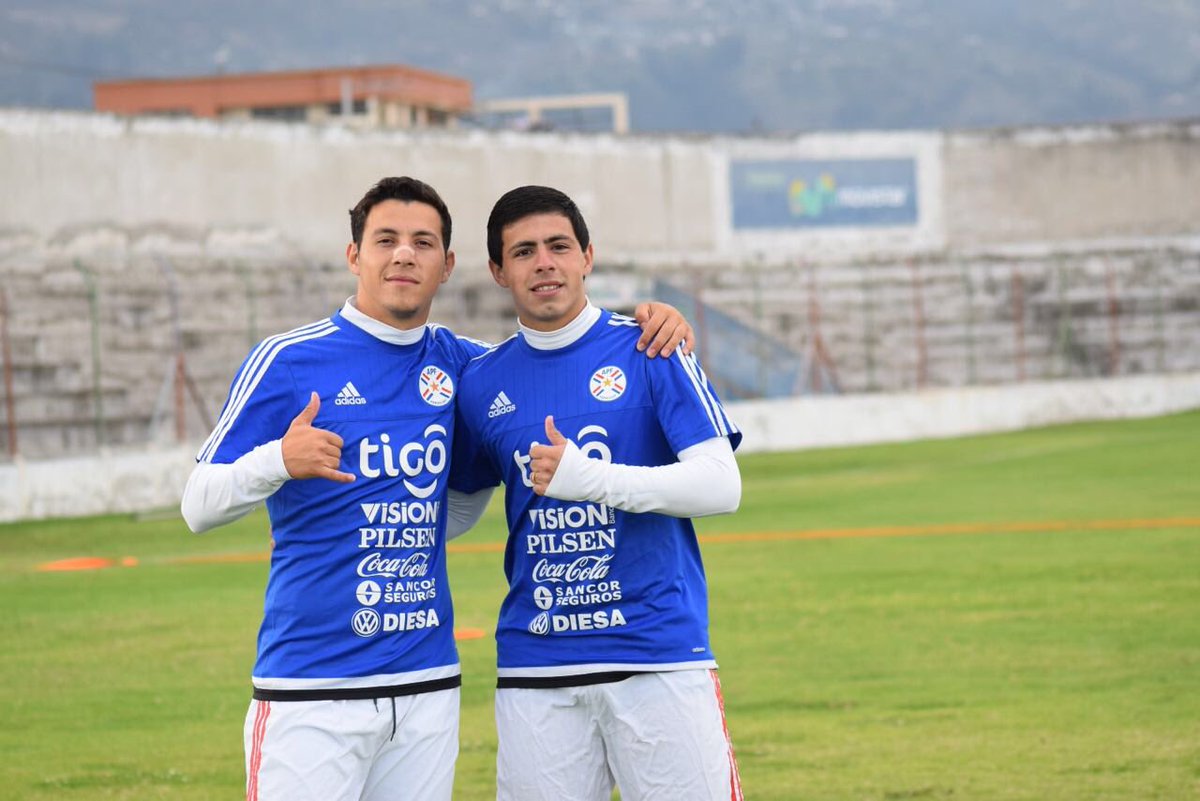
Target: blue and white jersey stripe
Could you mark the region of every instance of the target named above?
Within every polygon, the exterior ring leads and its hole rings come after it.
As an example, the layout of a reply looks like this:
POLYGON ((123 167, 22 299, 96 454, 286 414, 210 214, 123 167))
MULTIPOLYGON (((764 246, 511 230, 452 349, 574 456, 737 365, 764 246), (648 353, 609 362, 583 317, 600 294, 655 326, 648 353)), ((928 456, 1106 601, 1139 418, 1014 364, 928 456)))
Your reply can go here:
POLYGON ((456 334, 449 328, 440 324, 434 323, 428 323, 427 327, 435 333, 443 332, 461 342, 468 343, 476 347, 484 350, 491 349, 495 345, 485 341, 462 335, 456 334))
POLYGON ((324 319, 263 340, 246 359, 235 381, 219 420, 197 455, 197 461, 211 461, 214 454, 277 355, 287 346, 326 336, 339 330, 330 319, 324 319))
POLYGON ((690 380, 702 405, 707 413, 715 431, 718 436, 728 436, 737 432, 737 428, 728 419, 722 405, 716 397, 708 380, 695 355, 691 354, 685 355, 677 352, 676 357, 690 380))
POLYGON ((483 359, 517 338, 518 334, 513 334, 502 342, 495 345, 486 345, 486 343, 479 343, 486 347, 485 351, 473 357, 470 361, 473 362, 477 360, 483 359))

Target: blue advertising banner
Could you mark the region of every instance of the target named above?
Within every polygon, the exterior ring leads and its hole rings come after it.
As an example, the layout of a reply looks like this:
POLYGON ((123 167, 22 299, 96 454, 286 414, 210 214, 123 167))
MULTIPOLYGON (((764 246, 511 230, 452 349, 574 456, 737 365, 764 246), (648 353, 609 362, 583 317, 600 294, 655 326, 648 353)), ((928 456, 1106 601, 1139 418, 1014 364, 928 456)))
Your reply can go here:
POLYGON ((862 159, 842 160, 732 161, 730 170, 733 225, 735 229, 759 228, 784 229, 847 226, 896 226, 915 225, 918 221, 916 189, 916 167, 914 159, 862 159))

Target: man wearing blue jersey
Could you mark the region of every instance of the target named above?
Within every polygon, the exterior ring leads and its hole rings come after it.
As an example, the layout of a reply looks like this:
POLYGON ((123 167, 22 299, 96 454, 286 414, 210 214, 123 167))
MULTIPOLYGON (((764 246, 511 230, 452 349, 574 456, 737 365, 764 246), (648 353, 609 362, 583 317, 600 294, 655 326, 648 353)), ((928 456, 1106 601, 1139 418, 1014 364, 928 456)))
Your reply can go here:
POLYGON ((273 547, 253 678, 253 698, 244 726, 248 798, 326 801, 450 799, 457 748, 460 673, 445 560, 446 519, 460 517, 453 530, 460 531, 478 516, 487 494, 448 499, 446 476, 453 432, 455 393, 463 365, 485 348, 426 322, 436 290, 452 273, 451 218, 444 202, 430 186, 410 178, 387 178, 374 185, 350 212, 352 240, 346 251, 347 266, 357 279, 356 294, 332 317, 262 341, 242 364, 215 429, 202 447, 180 506, 190 527, 197 533, 238 518, 264 500, 271 519, 273 547))
POLYGON ((520 324, 519 334, 471 361, 460 379, 451 487, 470 494, 503 482, 509 535, 503 564, 510 585, 497 622, 498 688, 496 693, 498 800, 505 801, 608 801, 615 781, 625 801, 660 799, 740 799, 742 795, 709 641, 706 580, 691 517, 735 511, 742 486, 733 451, 741 439, 696 360, 688 354, 668 361, 633 358, 636 322, 590 305, 584 289, 595 256, 584 219, 571 199, 553 188, 526 186, 507 193, 494 205, 488 224, 489 267, 496 282, 512 293, 520 324))

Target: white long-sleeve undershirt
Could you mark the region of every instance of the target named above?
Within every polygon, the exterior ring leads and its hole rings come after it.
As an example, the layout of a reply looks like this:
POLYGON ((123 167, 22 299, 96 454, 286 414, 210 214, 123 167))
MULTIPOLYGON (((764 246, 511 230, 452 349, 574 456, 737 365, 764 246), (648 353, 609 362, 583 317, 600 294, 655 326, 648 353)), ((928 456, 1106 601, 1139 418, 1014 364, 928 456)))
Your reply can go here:
POLYGON ((181 500, 181 513, 192 532, 201 533, 239 519, 247 514, 281 487, 290 477, 285 468, 282 453, 282 439, 277 439, 256 447, 232 463, 220 464, 198 462, 190 475, 181 500))
MULTIPOLYGON (((567 447, 546 493, 548 497, 560 500, 602 503, 629 512, 654 512, 679 517, 697 517, 734 512, 740 504, 741 488, 740 472, 728 438, 717 436, 684 449, 677 454, 678 462, 659 466, 644 466, 616 464, 586 457, 572 441, 568 441, 567 447)), ((600 310, 588 302, 578 316, 561 329, 543 333, 520 324, 520 332, 530 346, 540 350, 557 350, 572 344, 587 332, 600 316, 600 310)))
POLYGON ((636 513, 654 512, 679 517, 695 517, 731 513, 739 507, 741 492, 740 473, 729 440, 724 437, 715 437, 684 449, 678 455, 679 462, 658 466, 640 466, 609 463, 587 457, 572 441, 568 441, 563 457, 546 492, 548 497, 569 501, 589 501, 636 513))

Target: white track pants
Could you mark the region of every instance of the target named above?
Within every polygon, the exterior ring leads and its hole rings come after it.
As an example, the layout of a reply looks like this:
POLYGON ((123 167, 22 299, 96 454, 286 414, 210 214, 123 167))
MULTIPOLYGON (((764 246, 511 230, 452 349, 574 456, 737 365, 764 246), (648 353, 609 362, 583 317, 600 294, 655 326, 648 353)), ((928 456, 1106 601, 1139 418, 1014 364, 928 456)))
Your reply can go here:
POLYGON ((496 691, 496 714, 499 742, 497 761, 498 801, 609 801, 615 780, 624 801, 741 801, 742 795, 736 763, 725 724, 723 702, 715 670, 687 670, 675 672, 647 673, 614 683, 551 689, 502 688, 496 691))
POLYGON ((361 700, 291 701, 252 701, 244 724, 248 801, 450 801, 458 746, 459 688, 407 696, 361 700))

